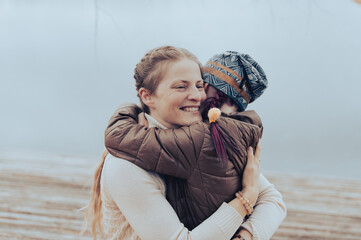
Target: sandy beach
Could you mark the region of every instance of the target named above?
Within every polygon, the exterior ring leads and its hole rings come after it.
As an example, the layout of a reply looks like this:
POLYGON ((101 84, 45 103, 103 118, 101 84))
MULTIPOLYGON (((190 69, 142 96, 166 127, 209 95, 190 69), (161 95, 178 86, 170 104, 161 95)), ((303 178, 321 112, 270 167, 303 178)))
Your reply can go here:
MULTIPOLYGON (((87 204, 89 197, 92 174, 99 159, 61 156, 37 155, 28 155, 12 153, 0 153, 0 239, 91 239, 90 235, 80 236, 79 233, 81 228, 84 211, 79 210, 87 204)), ((284 173, 267 172, 263 173, 277 188, 282 193, 289 212, 286 218, 272 239, 361 239, 361 182, 356 180, 349 180, 337 178, 309 177, 284 173)))

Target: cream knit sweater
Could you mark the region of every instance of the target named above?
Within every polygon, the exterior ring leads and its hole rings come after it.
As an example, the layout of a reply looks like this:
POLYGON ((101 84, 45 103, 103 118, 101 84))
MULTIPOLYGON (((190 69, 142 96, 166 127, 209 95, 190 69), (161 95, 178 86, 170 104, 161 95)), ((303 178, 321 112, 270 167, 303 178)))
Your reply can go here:
MULTIPOLYGON (((281 194, 267 180, 261 173, 260 180, 260 193, 254 211, 248 220, 244 222, 242 218, 235 209, 225 203, 211 216, 207 220, 191 231, 185 228, 168 202, 165 197, 165 184, 158 174, 144 170, 125 160, 117 158, 108 154, 103 167, 101 179, 101 191, 103 218, 103 228, 106 239, 139 240, 166 240, 170 239, 179 240, 199 240, 204 239, 225 240, 229 240, 240 226, 244 227, 253 234, 253 239, 269 239, 274 233, 286 215, 286 209, 281 194)), ((166 128, 153 118, 147 115, 147 119, 149 123, 149 127, 157 127, 165 129, 166 128)))

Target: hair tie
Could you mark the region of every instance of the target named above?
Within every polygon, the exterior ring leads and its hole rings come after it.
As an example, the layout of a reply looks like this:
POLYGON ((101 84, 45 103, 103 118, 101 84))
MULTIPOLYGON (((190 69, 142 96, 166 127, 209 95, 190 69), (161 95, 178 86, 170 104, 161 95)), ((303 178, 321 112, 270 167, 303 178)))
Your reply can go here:
POLYGON ((214 122, 214 124, 216 120, 219 119, 219 118, 221 114, 221 110, 218 108, 211 108, 208 112, 209 123, 210 123, 214 122))

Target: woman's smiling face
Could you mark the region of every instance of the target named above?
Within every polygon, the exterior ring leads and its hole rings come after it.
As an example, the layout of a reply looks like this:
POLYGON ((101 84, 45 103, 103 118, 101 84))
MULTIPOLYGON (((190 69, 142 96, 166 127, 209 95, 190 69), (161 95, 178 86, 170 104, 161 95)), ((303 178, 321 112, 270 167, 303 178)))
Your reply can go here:
POLYGON ((177 128, 185 125, 189 125, 202 119, 199 109, 201 102, 205 100, 206 96, 204 89, 204 85, 199 66, 196 62, 188 59, 182 59, 174 62, 168 63, 167 70, 164 76, 154 94, 151 95, 150 114, 153 117, 167 128, 177 128))

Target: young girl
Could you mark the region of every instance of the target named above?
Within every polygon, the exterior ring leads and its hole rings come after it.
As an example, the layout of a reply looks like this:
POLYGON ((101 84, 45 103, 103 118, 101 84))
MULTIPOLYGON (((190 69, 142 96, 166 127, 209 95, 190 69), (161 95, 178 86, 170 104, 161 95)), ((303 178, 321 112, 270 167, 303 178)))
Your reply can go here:
MULTIPOLYGON (((243 112, 247 107, 247 105, 262 95, 268 84, 268 81, 264 72, 260 65, 248 55, 239 53, 234 51, 227 51, 224 53, 215 55, 209 60, 204 68, 204 80, 206 84, 207 99, 203 105, 204 109, 208 110, 211 108, 220 108, 220 111, 224 114, 230 114, 236 112, 243 112)), ((225 148, 223 144, 224 140, 233 149, 237 147, 227 140, 223 131, 215 124, 211 124, 212 137, 218 156, 222 159, 226 158, 225 148)), ((256 116, 252 118, 251 117, 249 122, 257 125, 262 129, 262 125, 258 116, 256 116)), ((204 111, 203 118, 206 119, 205 113, 208 111, 204 111)), ((208 113, 208 117, 212 114, 208 113)))

